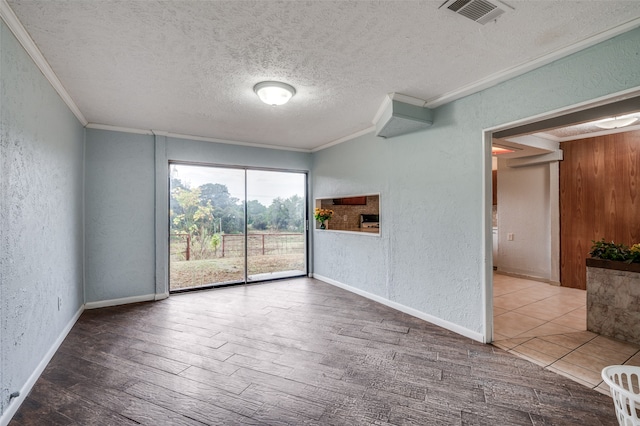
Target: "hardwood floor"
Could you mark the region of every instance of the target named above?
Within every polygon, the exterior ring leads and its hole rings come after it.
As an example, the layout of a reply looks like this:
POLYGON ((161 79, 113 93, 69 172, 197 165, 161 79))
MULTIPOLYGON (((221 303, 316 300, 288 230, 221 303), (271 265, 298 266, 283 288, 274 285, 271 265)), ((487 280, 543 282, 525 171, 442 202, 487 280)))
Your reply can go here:
POLYGON ((164 301, 85 311, 10 424, 15 425, 304 425, 535 425, 616 424, 612 399, 493 346, 481 344, 364 298, 313 279, 298 279, 175 295, 164 301))

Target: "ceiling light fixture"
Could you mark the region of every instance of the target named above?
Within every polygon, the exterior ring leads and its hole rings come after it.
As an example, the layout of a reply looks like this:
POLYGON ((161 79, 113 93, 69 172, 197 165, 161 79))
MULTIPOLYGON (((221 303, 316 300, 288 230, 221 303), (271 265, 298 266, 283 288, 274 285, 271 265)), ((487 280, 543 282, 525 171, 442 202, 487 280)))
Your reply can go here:
POLYGON ((504 148, 495 146, 492 146, 492 155, 497 155, 511 153, 515 152, 515 150, 511 149, 504 148))
POLYGON ((492 145, 492 155, 497 155, 513 153, 517 151, 521 151, 523 149, 518 147, 506 145, 502 145, 494 142, 492 145))
POLYGON ((628 115, 613 117, 598 121, 593 123, 596 126, 600 128, 609 130, 623 127, 628 126, 639 120, 635 113, 628 115))
POLYGON ((276 106, 285 104, 296 94, 296 90, 290 85, 285 83, 273 81, 258 82, 254 87, 254 91, 263 102, 269 105, 276 106))

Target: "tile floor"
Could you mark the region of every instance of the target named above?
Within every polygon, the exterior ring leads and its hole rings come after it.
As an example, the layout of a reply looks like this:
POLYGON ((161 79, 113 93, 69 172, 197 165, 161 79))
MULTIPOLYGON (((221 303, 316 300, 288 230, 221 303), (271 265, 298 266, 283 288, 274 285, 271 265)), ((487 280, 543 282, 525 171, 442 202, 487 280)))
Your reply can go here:
POLYGON ((545 283, 494 273, 494 345, 589 387, 609 395, 608 386, 602 382, 600 372, 606 365, 623 364, 640 366, 640 346, 600 336, 586 330, 586 291, 554 286, 545 283))

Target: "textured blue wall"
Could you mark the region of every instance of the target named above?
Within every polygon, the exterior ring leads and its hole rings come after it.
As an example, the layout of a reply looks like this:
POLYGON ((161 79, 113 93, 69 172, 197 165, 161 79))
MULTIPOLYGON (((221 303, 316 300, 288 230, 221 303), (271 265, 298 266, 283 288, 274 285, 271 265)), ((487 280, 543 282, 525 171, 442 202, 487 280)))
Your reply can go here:
POLYGON ((482 233, 492 234, 482 216, 491 214, 489 205, 484 204, 483 189, 488 155, 483 146, 483 130, 640 86, 640 28, 632 31, 493 87, 436 109, 433 127, 425 131, 383 140, 369 134, 314 154, 313 179, 314 198, 380 192, 381 238, 335 233, 314 232, 314 274, 321 276, 442 321, 453 329, 476 338, 485 334, 484 289, 488 265, 484 256, 486 243, 482 233))
POLYGON ((427 131, 385 140, 369 134, 311 155, 292 152, 97 130, 86 131, 85 192, 83 188, 83 129, 9 31, 0 22, 0 174, 2 181, 0 188, 0 411, 8 411, 8 393, 22 389, 83 304, 83 258, 86 263, 86 302, 92 302, 149 295, 163 291, 157 284, 159 242, 158 218, 166 217, 166 203, 159 197, 166 182, 166 160, 200 161, 220 164, 305 170, 313 163, 311 180, 315 197, 380 193, 382 230, 379 237, 314 231, 315 273, 449 323, 475 334, 483 334, 484 231, 483 181, 487 159, 482 140, 482 129, 640 86, 640 28, 476 94, 436 109, 434 126, 427 131), (83 255, 83 229, 86 229, 86 259, 83 255), (83 227, 83 205, 86 210, 86 228, 83 227), (58 297, 64 302, 58 311, 58 297))
POLYGON ((84 130, 5 25, 0 20, 0 175, 2 180, 0 188, 0 409, 3 414, 9 407, 9 393, 20 390, 25 397, 25 385, 83 304, 83 229, 82 216, 83 146, 84 130), (58 297, 63 303, 58 310, 58 297))
POLYGON ((85 168, 86 180, 85 184, 86 282, 85 302, 93 302, 155 294, 155 259, 154 246, 155 194, 154 140, 153 136, 91 129, 87 129, 86 140, 85 168))
POLYGON ((167 246, 168 210, 167 198, 168 160, 239 166, 301 170, 310 170, 311 154, 243 146, 94 129, 86 129, 86 200, 85 204, 86 240, 86 302, 96 306, 138 300, 150 300, 167 292, 166 283, 167 246))

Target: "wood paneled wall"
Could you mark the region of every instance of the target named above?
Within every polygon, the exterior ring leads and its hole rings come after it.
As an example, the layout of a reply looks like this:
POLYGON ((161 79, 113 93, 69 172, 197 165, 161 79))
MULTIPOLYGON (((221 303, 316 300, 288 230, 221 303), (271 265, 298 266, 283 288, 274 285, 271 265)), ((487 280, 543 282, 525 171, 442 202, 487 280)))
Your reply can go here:
POLYGON ((561 250, 560 277, 562 286, 586 289, 586 272, 585 261, 592 245, 592 240, 604 239, 629 245, 640 242, 640 131, 636 131, 560 143, 560 147, 564 152, 564 160, 560 162, 560 206, 561 250))

